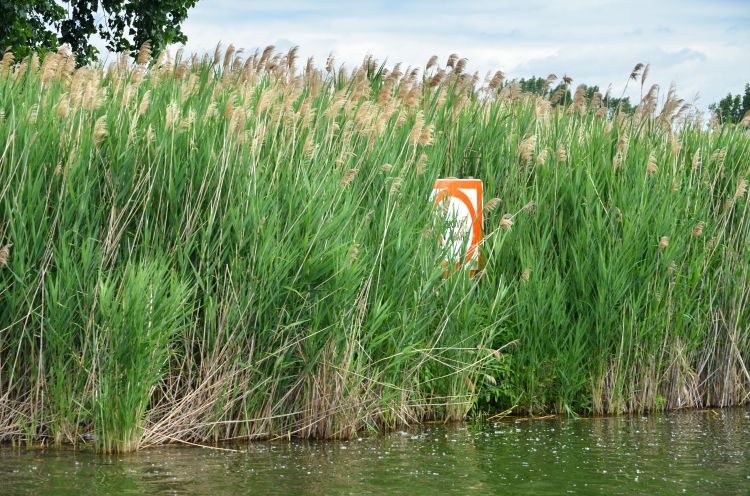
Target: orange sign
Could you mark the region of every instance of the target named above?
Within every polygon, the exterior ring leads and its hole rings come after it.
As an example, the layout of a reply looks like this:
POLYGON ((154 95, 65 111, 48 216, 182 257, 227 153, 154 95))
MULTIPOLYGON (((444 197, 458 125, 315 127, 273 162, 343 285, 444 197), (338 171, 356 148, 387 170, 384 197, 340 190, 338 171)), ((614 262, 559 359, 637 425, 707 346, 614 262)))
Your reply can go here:
POLYGON ((433 200, 436 207, 440 205, 447 221, 446 232, 442 234, 441 243, 445 246, 448 258, 444 264, 445 267, 451 262, 455 263, 457 268, 463 264, 470 269, 472 274, 479 269, 480 262, 479 247, 482 240, 483 215, 482 211, 483 201, 483 186, 481 180, 473 179, 451 179, 438 179, 433 187, 433 200))

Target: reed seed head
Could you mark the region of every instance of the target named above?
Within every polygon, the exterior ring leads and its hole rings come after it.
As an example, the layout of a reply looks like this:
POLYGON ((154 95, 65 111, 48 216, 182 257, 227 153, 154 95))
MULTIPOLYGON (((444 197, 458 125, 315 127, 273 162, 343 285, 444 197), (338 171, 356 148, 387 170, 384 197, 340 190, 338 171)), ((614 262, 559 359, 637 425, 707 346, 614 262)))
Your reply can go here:
POLYGON ((490 214, 495 210, 500 203, 500 199, 498 198, 493 198, 488 201, 484 204, 483 210, 485 213, 490 214))
POLYGON ((95 123, 93 135, 95 143, 99 145, 108 134, 107 127, 106 119, 106 115, 102 115, 97 119, 95 123))
POLYGON ((6 244, 0 248, 0 268, 7 266, 8 260, 9 260, 12 243, 7 243, 9 244, 6 244))
POLYGON ((556 74, 552 73, 550 73, 547 77, 544 82, 544 86, 545 88, 549 88, 553 82, 557 80, 558 78, 556 74))
POLYGON ((652 176, 658 171, 655 154, 651 152, 648 158, 646 170, 647 176, 652 176))
POLYGON ((151 46, 151 42, 147 40, 142 44, 140 48, 135 62, 139 65, 147 64, 151 58, 152 52, 151 46))
POLYGON ((429 124, 422 129, 420 136, 418 141, 420 145, 425 146, 430 146, 433 142, 433 136, 434 128, 433 124, 429 124))
POLYGON ((422 132, 424 124, 424 117, 421 111, 417 113, 412 129, 410 133, 409 140, 412 145, 416 145, 420 143, 420 140, 422 136, 422 132))
POLYGON ((66 118, 69 114, 70 106, 69 98, 66 96, 59 101, 55 108, 57 115, 62 119, 66 118))
POLYGON ((536 145, 536 135, 531 135, 522 141, 519 146, 518 152, 520 157, 522 161, 526 163, 530 162, 536 145))
POLYGON ((348 170, 341 180, 341 185, 345 187, 349 185, 353 180, 356 175, 359 171, 359 169, 357 168, 353 168, 348 170))
POLYGON ((660 239, 658 247, 660 251, 663 251, 668 247, 669 243, 669 237, 667 236, 662 236, 660 239))
POLYGON ((489 88, 495 90, 501 85, 505 77, 503 72, 499 70, 495 72, 495 73, 489 84, 489 88))
POLYGON ((745 194, 747 190, 747 182, 745 178, 741 178, 737 186, 737 188, 735 192, 734 197, 736 199, 742 198, 745 194))
POLYGON ((423 175, 425 170, 428 158, 426 154, 427 153, 422 153, 418 159, 417 162, 415 171, 417 176, 419 176, 423 175))
POLYGON ((692 170, 695 171, 701 166, 701 156, 700 149, 696 149, 696 150, 693 155, 692 160, 692 170))
POLYGON ((641 85, 644 85, 647 80, 650 66, 650 64, 646 64, 643 70, 641 77, 641 85))
POLYGON ((500 223, 500 228, 507 231, 511 229, 514 223, 513 222, 512 217, 510 214, 506 214, 503 218, 500 223))
POLYGON ((138 115, 141 116, 145 114, 148 108, 150 103, 150 98, 151 92, 152 91, 148 90, 143 94, 143 96, 139 105, 138 115))
POLYGON ((398 191, 401 186, 403 181, 401 177, 398 177, 394 178, 389 191, 391 193, 389 194, 394 194, 398 191))
POLYGON ((692 236, 694 237, 698 237, 702 235, 705 224, 704 221, 699 221, 695 226, 692 232, 692 236))
POLYGON ((643 69, 644 65, 643 63, 637 63, 631 72, 630 77, 633 80, 637 80, 641 70, 643 69))
POLYGON ((534 163, 538 166, 539 166, 543 165, 546 161, 548 152, 546 147, 543 147, 538 153, 534 163))

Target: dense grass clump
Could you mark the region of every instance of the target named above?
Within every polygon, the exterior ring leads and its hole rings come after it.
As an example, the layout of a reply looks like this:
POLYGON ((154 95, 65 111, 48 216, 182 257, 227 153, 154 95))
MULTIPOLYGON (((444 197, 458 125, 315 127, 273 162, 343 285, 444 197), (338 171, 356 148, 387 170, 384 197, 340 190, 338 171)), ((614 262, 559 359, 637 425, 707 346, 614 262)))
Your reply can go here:
POLYGON ((387 70, 370 59, 352 70, 296 66, 296 49, 280 56, 269 49, 242 60, 232 48, 211 58, 140 60, 78 70, 66 52, 15 62, 6 53, 0 73, 0 440, 46 440, 77 443, 92 433, 101 451, 126 451, 162 442, 291 436, 331 438, 428 419, 462 419, 470 412, 513 407, 516 411, 613 413, 745 402, 750 389, 747 298, 750 293, 746 181, 750 159, 750 138, 745 127, 703 128, 671 91, 657 110, 658 90, 649 90, 633 116, 615 114, 578 90, 571 106, 554 105, 550 98, 522 94, 499 73, 485 85, 464 72, 466 62, 451 55, 445 68, 431 60, 424 70, 387 70), (436 177, 481 177, 487 198, 483 270, 473 279, 463 270, 445 277, 429 195, 436 177))

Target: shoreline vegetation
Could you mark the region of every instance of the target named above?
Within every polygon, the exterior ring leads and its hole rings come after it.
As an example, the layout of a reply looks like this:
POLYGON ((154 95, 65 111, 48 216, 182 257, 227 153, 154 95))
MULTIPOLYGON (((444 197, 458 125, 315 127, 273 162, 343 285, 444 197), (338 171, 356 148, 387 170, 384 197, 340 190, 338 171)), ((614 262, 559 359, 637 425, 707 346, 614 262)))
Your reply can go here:
POLYGON ((0 63, 0 442, 91 443, 102 452, 126 452, 162 443, 293 437, 330 439, 430 420, 454 420, 509 411, 519 414, 614 414, 746 404, 750 393, 748 311, 750 264, 747 183, 750 166, 750 136, 747 125, 707 125, 675 92, 647 84, 647 71, 637 65, 629 84, 641 84, 643 99, 630 114, 603 105, 604 96, 578 86, 570 104, 559 104, 560 95, 529 95, 498 72, 484 79, 467 72, 467 61, 452 54, 442 66, 434 56, 423 68, 385 67, 369 57, 354 69, 297 61, 296 48, 280 55, 271 47, 246 56, 230 48, 205 57, 152 57, 146 45, 134 63, 126 56, 109 65, 79 68, 64 49, 16 61, 7 52, 0 63), (429 194, 436 178, 456 176, 483 179, 485 199, 484 267, 473 279, 462 269, 445 278, 429 194))

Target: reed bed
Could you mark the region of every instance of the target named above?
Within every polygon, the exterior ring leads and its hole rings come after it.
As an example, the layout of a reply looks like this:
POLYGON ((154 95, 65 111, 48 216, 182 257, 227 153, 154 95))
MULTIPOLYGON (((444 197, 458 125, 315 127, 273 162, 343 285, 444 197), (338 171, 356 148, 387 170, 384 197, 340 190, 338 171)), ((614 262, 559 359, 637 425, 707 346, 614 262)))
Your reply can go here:
POLYGON ((434 57, 422 68, 385 67, 368 57, 355 69, 298 63, 295 48, 281 55, 271 47, 245 57, 230 47, 203 58, 162 55, 152 62, 147 46, 133 64, 125 57, 107 66, 78 68, 65 50, 16 62, 6 53, 0 69, 0 441, 93 444, 101 451, 129 451, 161 443, 290 437, 349 438, 364 430, 387 429, 425 420, 456 420, 497 409, 529 413, 617 413, 745 403, 750 393, 748 317, 748 251, 747 178, 750 166, 750 137, 747 128, 704 126, 671 89, 664 97, 652 86, 631 116, 613 111, 578 89, 571 105, 555 104, 556 91, 545 97, 525 94, 499 72, 482 79, 466 72, 467 62, 452 54, 443 67, 434 57), (436 177, 481 177, 487 198, 483 269, 473 279, 462 269, 445 278, 438 235, 442 227, 430 208, 429 195, 436 177))

